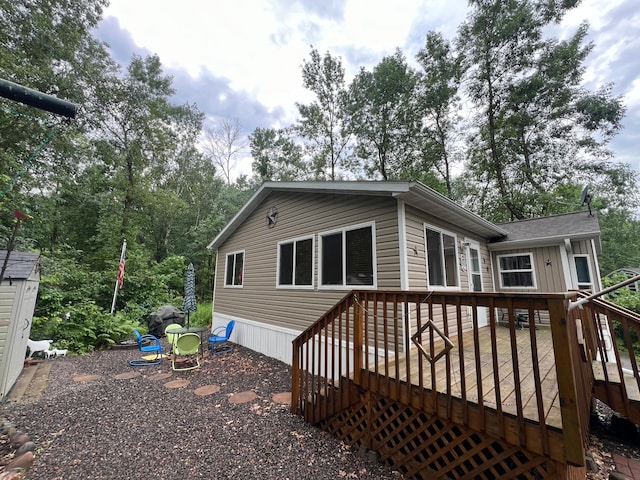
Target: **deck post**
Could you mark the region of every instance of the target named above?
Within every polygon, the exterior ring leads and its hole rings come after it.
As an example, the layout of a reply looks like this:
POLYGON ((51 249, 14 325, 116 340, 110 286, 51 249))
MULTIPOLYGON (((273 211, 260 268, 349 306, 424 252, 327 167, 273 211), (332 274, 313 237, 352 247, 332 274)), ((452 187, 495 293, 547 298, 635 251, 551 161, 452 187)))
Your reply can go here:
POLYGON ((363 350, 363 309, 358 300, 354 301, 354 333, 353 344, 354 366, 354 382, 359 385, 361 384, 361 372, 363 364, 362 360, 363 350))
MULTIPOLYGON (((576 335, 574 322, 569 320, 567 313, 566 303, 564 299, 549 299, 549 310, 556 369, 559 393, 564 441, 565 455, 568 463, 578 466, 584 466, 585 460, 583 425, 581 424, 580 409, 578 404, 576 371, 581 367, 575 364, 574 354, 578 354, 572 344, 571 339, 576 335), (574 330, 572 335, 570 329, 574 330)), ((590 402, 590 398, 581 400, 590 402)))
POLYGON ((294 339, 293 344, 292 372, 291 406, 291 414, 300 414, 299 408, 300 386, 300 373, 299 366, 300 350, 299 345, 294 339))

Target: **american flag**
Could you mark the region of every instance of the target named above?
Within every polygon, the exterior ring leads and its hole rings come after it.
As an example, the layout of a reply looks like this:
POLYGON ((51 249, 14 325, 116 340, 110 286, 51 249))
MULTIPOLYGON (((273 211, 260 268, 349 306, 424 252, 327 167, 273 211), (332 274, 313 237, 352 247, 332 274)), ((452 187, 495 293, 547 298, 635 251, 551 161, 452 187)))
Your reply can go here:
POLYGON ((123 287, 124 277, 125 265, 126 261, 125 258, 121 258, 119 265, 118 271, 117 275, 118 285, 120 289, 123 287))
POLYGON ((123 286, 125 269, 126 259, 126 241, 124 241, 120 260, 118 269, 117 278, 118 287, 120 290, 123 286))

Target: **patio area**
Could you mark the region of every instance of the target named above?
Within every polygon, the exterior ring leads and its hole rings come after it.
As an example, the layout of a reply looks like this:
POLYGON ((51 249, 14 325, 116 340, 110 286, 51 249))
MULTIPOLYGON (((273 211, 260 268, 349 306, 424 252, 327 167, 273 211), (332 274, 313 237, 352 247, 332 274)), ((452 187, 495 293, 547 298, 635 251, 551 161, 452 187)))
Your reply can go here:
POLYGON ((278 479, 314 477, 318 479, 350 478, 371 479, 396 479, 402 477, 387 467, 349 447, 290 413, 291 369, 286 364, 237 346, 232 352, 220 355, 204 355, 200 369, 173 373, 169 359, 156 366, 130 367, 128 361, 139 356, 140 352, 134 349, 118 349, 96 352, 89 356, 61 358, 40 363, 37 368, 51 369, 44 378, 36 373, 18 402, 10 397, 4 406, 4 416, 21 430, 28 433, 37 446, 35 462, 25 478, 74 479, 194 478, 278 479))

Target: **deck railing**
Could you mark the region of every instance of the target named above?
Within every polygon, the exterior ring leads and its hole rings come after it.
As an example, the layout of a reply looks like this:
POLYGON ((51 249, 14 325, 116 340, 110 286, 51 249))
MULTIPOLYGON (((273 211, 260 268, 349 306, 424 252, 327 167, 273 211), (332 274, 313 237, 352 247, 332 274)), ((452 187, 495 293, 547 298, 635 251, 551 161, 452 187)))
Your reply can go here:
POLYGON ((358 401, 363 391, 373 392, 421 409, 427 413, 502 439, 508 442, 574 465, 583 465, 593 381, 590 361, 597 342, 597 332, 581 319, 583 311, 578 309, 568 312, 568 303, 576 294, 530 294, 375 291, 352 291, 293 341, 292 411, 303 415, 309 423, 319 423, 358 401), (560 453, 549 432, 561 432, 563 440, 560 453))
POLYGON ((594 368, 598 373, 598 377, 605 381, 604 394, 602 399, 618 412, 636 422, 640 422, 640 368, 638 364, 640 353, 638 346, 640 338, 640 316, 636 313, 601 299, 597 298, 584 303, 581 315, 588 319, 587 325, 593 326, 585 340, 588 344, 588 348, 593 352, 594 368), (635 404, 627 400, 635 400, 635 404), (619 395, 614 394, 619 391, 619 395))

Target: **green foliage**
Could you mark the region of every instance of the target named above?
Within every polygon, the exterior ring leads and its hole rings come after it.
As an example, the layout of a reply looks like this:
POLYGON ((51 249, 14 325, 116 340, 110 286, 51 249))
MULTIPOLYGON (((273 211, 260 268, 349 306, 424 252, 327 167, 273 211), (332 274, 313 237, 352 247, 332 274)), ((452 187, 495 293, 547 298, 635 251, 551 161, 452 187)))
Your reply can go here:
POLYGON ((610 210, 605 213, 601 212, 598 216, 601 228, 603 252, 599 258, 601 273, 607 274, 620 268, 640 266, 640 222, 627 210, 610 210))
POLYGON ((190 314, 190 324, 197 326, 210 326, 212 323, 212 310, 213 304, 210 302, 197 305, 197 311, 190 314))
MULTIPOLYGON (((565 184, 573 184, 578 173, 585 183, 600 184, 603 193, 617 172, 604 168, 600 159, 608 157, 607 143, 619 129, 624 110, 621 100, 612 96, 610 86, 593 93, 586 91, 583 84, 584 62, 592 47, 586 40, 588 30, 586 24, 580 25, 573 35, 565 40, 544 37, 550 23, 559 22, 575 2, 559 3, 491 0, 473 1, 470 16, 461 27, 458 40, 461 55, 465 58, 466 71, 463 82, 473 103, 473 122, 478 128, 470 131, 467 144, 468 182, 475 184, 476 198, 484 199, 480 213, 489 218, 501 220, 518 219, 552 213, 555 205, 546 194, 565 184)), ((626 182, 629 191, 636 188, 632 182, 626 182)))
POLYGON ((90 301, 84 301, 72 305, 68 305, 65 312, 44 317, 34 317, 31 333, 31 338, 38 339, 52 339, 56 348, 68 349, 71 353, 80 354, 111 346, 117 341, 131 334, 132 330, 137 327, 136 323, 126 319, 124 315, 117 315, 113 316, 90 301))
MULTIPOLYGON (((606 295, 606 299, 615 304, 639 314, 640 314, 640 292, 635 291, 627 287, 622 287, 606 295)), ((607 288, 627 280, 629 276, 622 273, 617 273, 609 277, 603 278, 603 287, 607 288)))

